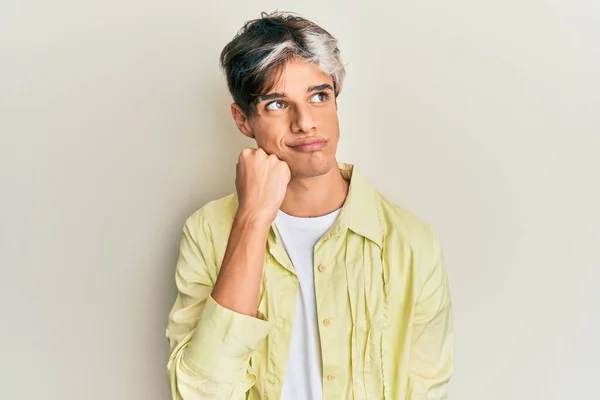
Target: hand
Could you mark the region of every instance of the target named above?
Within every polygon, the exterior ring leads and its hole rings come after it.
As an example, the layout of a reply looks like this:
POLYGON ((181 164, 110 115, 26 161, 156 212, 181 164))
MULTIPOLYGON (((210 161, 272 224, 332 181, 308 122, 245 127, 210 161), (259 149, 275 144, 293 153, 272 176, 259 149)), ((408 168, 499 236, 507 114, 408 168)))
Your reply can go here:
POLYGON ((274 220, 283 201, 291 178, 291 172, 286 162, 280 160, 273 154, 269 155, 262 149, 245 148, 241 151, 236 170, 236 189, 238 194, 239 204, 238 212, 270 225, 274 220))

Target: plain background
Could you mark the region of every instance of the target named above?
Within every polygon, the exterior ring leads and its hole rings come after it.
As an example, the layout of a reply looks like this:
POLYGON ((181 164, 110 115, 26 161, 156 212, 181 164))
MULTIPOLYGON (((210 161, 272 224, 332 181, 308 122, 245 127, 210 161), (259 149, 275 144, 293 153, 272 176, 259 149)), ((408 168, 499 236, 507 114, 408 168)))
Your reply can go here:
POLYGON ((188 1, 4 1, 0 9, 0 399, 105 400, 167 400, 165 321, 175 298, 174 272, 181 230, 185 218, 207 201, 234 191, 234 166, 239 149, 252 144, 236 130, 229 114, 229 96, 217 62, 220 51, 245 21, 276 9, 295 10, 321 24, 339 39, 348 74, 339 102, 342 136, 338 159, 356 164, 384 194, 434 226, 442 238, 453 294, 456 336, 456 358, 451 400, 599 399, 600 351, 600 194, 600 7, 596 1, 526 0, 482 1, 188 1))

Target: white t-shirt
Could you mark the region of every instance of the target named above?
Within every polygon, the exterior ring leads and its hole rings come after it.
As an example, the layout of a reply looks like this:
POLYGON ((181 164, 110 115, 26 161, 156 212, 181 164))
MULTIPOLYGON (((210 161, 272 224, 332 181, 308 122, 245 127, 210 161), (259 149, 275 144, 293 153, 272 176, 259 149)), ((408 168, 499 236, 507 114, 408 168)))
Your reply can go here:
POLYGON ((331 213, 320 217, 310 218, 302 218, 291 216, 280 211, 275 220, 275 224, 298 276, 299 284, 299 297, 297 305, 290 346, 289 357, 283 384, 281 400, 321 400, 323 396, 322 391, 322 365, 315 296, 314 273, 314 246, 327 230, 332 226, 340 211, 339 209, 331 213))

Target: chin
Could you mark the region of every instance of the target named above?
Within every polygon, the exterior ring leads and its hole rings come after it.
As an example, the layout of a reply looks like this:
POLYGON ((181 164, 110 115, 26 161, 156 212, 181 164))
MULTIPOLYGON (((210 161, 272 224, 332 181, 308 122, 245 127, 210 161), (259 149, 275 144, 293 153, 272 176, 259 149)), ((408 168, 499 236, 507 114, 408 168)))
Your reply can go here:
POLYGON ((306 165, 298 165, 290 166, 291 173, 293 178, 299 179, 306 178, 311 178, 324 175, 331 171, 334 166, 338 167, 334 160, 333 162, 319 163, 317 164, 313 163, 306 165))

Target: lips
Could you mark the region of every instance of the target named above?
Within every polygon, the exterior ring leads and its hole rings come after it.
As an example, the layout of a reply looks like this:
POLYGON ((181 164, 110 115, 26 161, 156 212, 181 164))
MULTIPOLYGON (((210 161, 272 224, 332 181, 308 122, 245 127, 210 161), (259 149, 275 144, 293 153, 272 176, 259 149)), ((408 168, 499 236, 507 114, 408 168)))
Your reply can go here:
POLYGON ((327 144, 327 140, 323 138, 318 138, 314 137, 312 138, 308 138, 297 141, 288 146, 292 148, 292 149, 296 151, 309 152, 319 150, 327 144))

